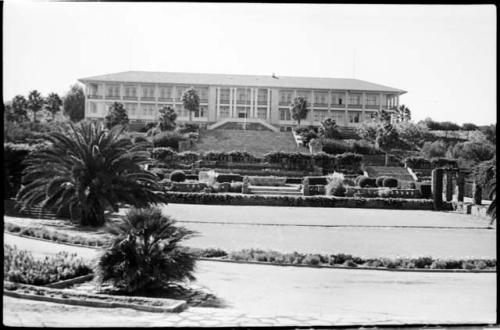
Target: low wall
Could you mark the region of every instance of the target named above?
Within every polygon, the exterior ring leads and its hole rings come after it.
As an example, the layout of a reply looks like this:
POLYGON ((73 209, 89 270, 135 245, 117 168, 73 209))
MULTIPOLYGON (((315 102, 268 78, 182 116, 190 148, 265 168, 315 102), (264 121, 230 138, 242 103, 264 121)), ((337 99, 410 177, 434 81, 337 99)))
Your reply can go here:
MULTIPOLYGON (((221 194, 167 192, 165 194, 169 203, 192 204, 221 205, 241 205, 280 206, 321 207, 365 208, 380 209, 430 210, 433 210, 433 201, 430 199, 410 199, 388 198, 358 198, 344 197, 322 196, 281 196, 259 195, 221 194)), ((450 203, 444 203, 444 210, 452 210, 450 203)))

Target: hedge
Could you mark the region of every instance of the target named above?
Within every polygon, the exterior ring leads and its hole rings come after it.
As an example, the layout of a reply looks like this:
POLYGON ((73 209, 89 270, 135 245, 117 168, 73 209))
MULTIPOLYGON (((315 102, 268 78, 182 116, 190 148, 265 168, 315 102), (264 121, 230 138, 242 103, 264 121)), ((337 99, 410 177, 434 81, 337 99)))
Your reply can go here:
POLYGON ((397 179, 390 177, 388 177, 383 179, 383 187, 394 188, 398 187, 398 181, 397 179))
POLYGON ((244 177, 238 174, 218 174, 216 178, 216 181, 220 183, 227 182, 227 183, 236 182, 242 182, 244 177))
POLYGON ((179 170, 177 170, 170 173, 170 177, 169 177, 171 181, 176 182, 182 182, 186 180, 186 176, 184 172, 179 170))
POLYGON ((458 164, 456 159, 440 158, 432 158, 431 161, 432 167, 435 168, 445 167, 454 168, 458 168, 458 164))
POLYGON ((366 187, 376 187, 376 180, 377 179, 364 176, 360 178, 359 177, 358 183, 357 183, 359 187, 365 188, 366 187))
MULTIPOLYGON (((422 210, 433 210, 433 202, 429 199, 412 199, 390 198, 359 198, 343 197, 321 196, 281 196, 259 195, 219 194, 167 192, 166 192, 165 194, 170 203, 216 205, 249 205, 272 206, 286 206, 290 207, 294 206, 303 207, 333 207, 356 208, 393 209, 422 210)), ((443 207, 447 210, 452 210, 452 204, 444 202, 443 207)))
POLYGON ((405 166, 414 169, 430 169, 431 167, 431 163, 428 159, 421 157, 407 157, 404 161, 405 166))
POLYGON ((323 176, 311 176, 307 177, 309 180, 309 185, 324 185, 328 184, 327 178, 323 176))

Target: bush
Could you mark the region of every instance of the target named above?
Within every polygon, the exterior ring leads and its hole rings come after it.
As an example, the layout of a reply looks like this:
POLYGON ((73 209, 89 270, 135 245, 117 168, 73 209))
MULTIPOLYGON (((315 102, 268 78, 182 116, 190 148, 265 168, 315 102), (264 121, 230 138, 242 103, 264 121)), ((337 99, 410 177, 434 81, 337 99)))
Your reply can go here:
POLYGON ((167 131, 158 134, 153 137, 153 146, 156 147, 169 147, 176 151, 178 151, 179 145, 179 141, 181 141, 185 140, 185 139, 184 135, 177 132, 167 131))
POLYGON ((243 181, 243 177, 241 175, 237 174, 218 174, 216 178, 216 181, 220 183, 225 182, 229 183, 234 182, 241 182, 243 181))
POLYGON ((183 182, 186 180, 186 176, 184 172, 180 170, 176 170, 176 171, 171 172, 169 177, 172 182, 183 182))
POLYGON ((381 177, 377 177, 376 180, 376 186, 379 187, 383 187, 383 180, 389 177, 387 176, 379 176, 381 177))
POLYGON ((472 164, 478 163, 483 161, 490 160, 494 156, 496 151, 494 145, 484 142, 475 142, 467 141, 469 142, 457 143, 451 150, 450 155, 454 158, 472 162, 472 164))
POLYGON ((344 180, 344 175, 340 173, 333 173, 332 175, 328 177, 328 183, 325 188, 325 191, 326 195, 341 196, 339 197, 345 196, 346 189, 343 184, 344 180))
POLYGON ((310 176, 306 178, 310 179, 309 180, 309 185, 324 185, 328 184, 328 182, 327 177, 321 176, 310 176))
POLYGON ((170 159, 176 155, 177 155, 176 151, 169 147, 157 147, 152 149, 151 154, 152 158, 154 159, 161 160, 170 159))
POLYGON ((183 123, 177 127, 177 132, 183 134, 190 133, 194 133, 199 131, 199 125, 195 123, 183 123))
POLYGON ((230 182, 229 192, 234 193, 242 193, 242 183, 240 182, 232 182, 231 184, 230 182))
POLYGON ((447 147, 443 140, 438 140, 433 142, 429 142, 429 141, 424 143, 421 149, 421 153, 422 153, 424 157, 429 159, 435 157, 443 157, 445 156, 447 151, 447 147))
POLYGON ((430 257, 420 257, 416 259, 415 258, 414 263, 416 268, 429 268, 432 263, 433 263, 433 259, 430 257))
POLYGON ((346 153, 338 155, 337 156, 337 162, 339 167, 359 167, 362 160, 363 160, 363 156, 358 154, 352 153, 346 153))
POLYGON ((431 185, 429 184, 419 184, 418 187, 420 191, 421 197, 427 199, 431 198, 432 196, 432 192, 431 185))
POLYGON ((431 167, 431 162, 425 158, 421 157, 409 157, 404 160, 405 165, 413 169, 430 169, 431 167))
POLYGON ((386 177, 388 178, 383 179, 383 187, 393 188, 397 188, 398 186, 398 181, 397 179, 390 177, 386 177))
POLYGON ((167 216, 162 215, 161 209, 157 208, 137 209, 133 208, 125 215, 124 222, 109 228, 112 233, 116 235, 111 244, 104 252, 98 262, 96 270, 98 283, 109 282, 116 287, 129 293, 141 290, 152 289, 164 287, 171 282, 181 281, 185 279, 194 279, 193 273, 195 265, 195 254, 187 249, 179 246, 181 242, 193 236, 195 232, 175 225, 175 220, 167 216))
POLYGON ((91 268, 83 262, 82 258, 76 258, 76 254, 70 254, 67 252, 59 252, 53 257, 48 257, 42 260, 38 260, 34 259, 32 254, 24 250, 18 250, 16 246, 11 246, 4 243, 4 280, 20 283, 34 285, 44 285, 89 274, 92 272, 91 268))
POLYGON ((359 187, 364 188, 375 188, 376 186, 376 180, 377 179, 364 176, 365 177, 360 178, 358 183, 359 187))
POLYGON ((329 139, 324 139, 323 142, 323 147, 322 149, 325 153, 334 155, 348 152, 352 152, 354 151, 352 147, 347 143, 342 141, 329 139))

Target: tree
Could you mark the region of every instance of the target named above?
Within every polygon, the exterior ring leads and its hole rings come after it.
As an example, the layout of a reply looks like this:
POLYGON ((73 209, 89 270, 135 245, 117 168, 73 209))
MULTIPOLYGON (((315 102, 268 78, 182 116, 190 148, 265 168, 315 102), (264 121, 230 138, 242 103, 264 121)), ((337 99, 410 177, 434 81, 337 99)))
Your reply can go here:
POLYGON ((356 128, 356 134, 363 139, 371 142, 375 143, 377 136, 377 132, 380 125, 379 123, 373 122, 364 122, 356 128))
POLYGON ((17 122, 21 122, 29 120, 28 119, 27 111, 28 105, 28 103, 25 97, 21 95, 18 95, 13 98, 11 103, 12 113, 12 119, 17 122))
POLYGON ((342 137, 335 120, 331 118, 327 118, 321 122, 321 126, 319 128, 319 133, 321 137, 332 139, 341 139, 342 137))
POLYGON ((420 148, 430 136, 429 130, 425 125, 421 124, 416 124, 412 122, 400 122, 394 125, 401 139, 410 146, 420 148))
POLYGON ((396 109, 396 118, 397 122, 409 122, 411 119, 411 112, 409 108, 404 105, 402 105, 397 108, 396 109))
POLYGON ((70 87, 70 90, 66 94, 63 99, 63 106, 64 114, 69 117, 71 121, 76 122, 82 120, 85 116, 85 97, 83 89, 80 85, 75 84, 70 87))
POLYGON ((401 146, 402 142, 397 131, 392 124, 386 123, 378 127, 375 143, 378 148, 385 152, 386 156, 385 161, 385 166, 387 166, 389 158, 388 153, 390 149, 401 146))
POLYGON ((105 124, 108 129, 110 129, 115 126, 117 125, 121 125, 125 127, 129 122, 129 119, 126 110, 122 104, 118 102, 114 102, 110 107, 108 111, 108 115, 105 118, 105 124))
POLYGON ((474 167, 473 174, 474 180, 481 186, 485 187, 488 191, 489 198, 492 200, 487 210, 487 214, 491 217, 491 225, 496 219, 496 167, 496 155, 491 159, 480 163, 474 167))
POLYGON ((440 140, 436 140, 438 141, 431 142, 429 141, 425 142, 421 148, 421 151, 422 155, 428 159, 439 157, 446 157, 447 147, 444 141, 440 140))
POLYGON ((30 92, 28 96, 27 107, 33 114, 33 122, 37 122, 36 115, 41 109, 42 111, 45 102, 43 98, 40 93, 36 90, 34 90, 30 92))
POLYGON ((183 92, 181 99, 183 104, 184 108, 189 111, 189 120, 191 123, 192 119, 192 112, 199 112, 200 98, 196 90, 192 87, 183 92))
POLYGON ((102 226, 105 221, 105 211, 118 211, 119 205, 126 204, 144 208, 151 204, 166 202, 162 194, 158 194, 162 189, 156 176, 144 169, 143 165, 152 162, 145 143, 133 143, 124 133, 124 126, 116 126, 107 131, 100 125, 85 120, 77 124, 70 123, 57 126, 55 130, 47 134, 46 140, 49 144, 49 148, 32 153, 25 162, 27 166, 23 174, 23 186, 17 198, 23 208, 37 206, 55 210, 59 213, 68 209, 72 217, 80 219, 81 225, 102 226))
POLYGON ((110 228, 110 232, 116 235, 111 244, 98 261, 97 268, 97 278, 100 283, 108 281, 118 288, 129 293, 145 290, 166 287, 171 281, 180 281, 187 279, 194 280, 193 274, 196 258, 193 253, 184 248, 179 247, 179 243, 193 236, 195 232, 175 225, 175 220, 167 216, 164 216, 159 208, 150 208, 146 209, 133 209, 128 212, 122 222, 110 228))
POLYGON ((176 125, 175 121, 177 117, 177 113, 176 112, 172 107, 168 106, 160 108, 159 110, 160 116, 158 125, 161 131, 166 131, 175 129, 176 125))
POLYGON ((47 98, 45 104, 46 102, 45 109, 48 111, 52 114, 52 118, 53 120, 57 112, 59 112, 62 104, 62 101, 58 95, 59 94, 54 93, 50 93, 47 98))
POLYGON ((478 126, 472 123, 465 123, 462 125, 462 129, 468 131, 472 131, 480 129, 478 127, 478 126))
POLYGON ((495 147, 487 142, 474 142, 469 141, 457 143, 450 151, 450 153, 453 158, 462 159, 466 163, 470 165, 474 165, 478 163, 492 159, 495 154, 495 147))
POLYGON ((302 120, 306 118, 309 111, 307 101, 304 97, 300 96, 296 96, 293 100, 290 106, 291 114, 293 119, 297 121, 299 126, 300 126, 301 119, 302 120))

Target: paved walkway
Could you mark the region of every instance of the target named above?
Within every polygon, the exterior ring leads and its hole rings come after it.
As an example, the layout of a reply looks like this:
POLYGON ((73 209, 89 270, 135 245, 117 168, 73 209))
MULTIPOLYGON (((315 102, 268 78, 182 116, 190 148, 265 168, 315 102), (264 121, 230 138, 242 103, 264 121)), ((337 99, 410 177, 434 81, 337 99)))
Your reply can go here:
MULTIPOLYGON (((222 308, 207 308, 193 307, 179 314, 166 314, 148 313, 124 309, 105 309, 63 305, 4 297, 4 323, 8 325, 25 326, 234 326, 336 325, 357 324, 448 323, 494 323, 496 316, 496 274, 415 273, 280 267, 264 265, 231 264, 206 261, 199 261, 195 274, 197 278, 196 285, 205 288, 217 296, 224 303, 222 308)), ((68 247, 52 243, 39 244, 25 238, 19 238, 15 240, 21 248, 36 249, 41 253, 55 253, 68 247)), ((76 253, 88 253, 86 248, 74 247, 76 253)), ((12 239, 12 235, 4 235, 7 240, 12 239)))

